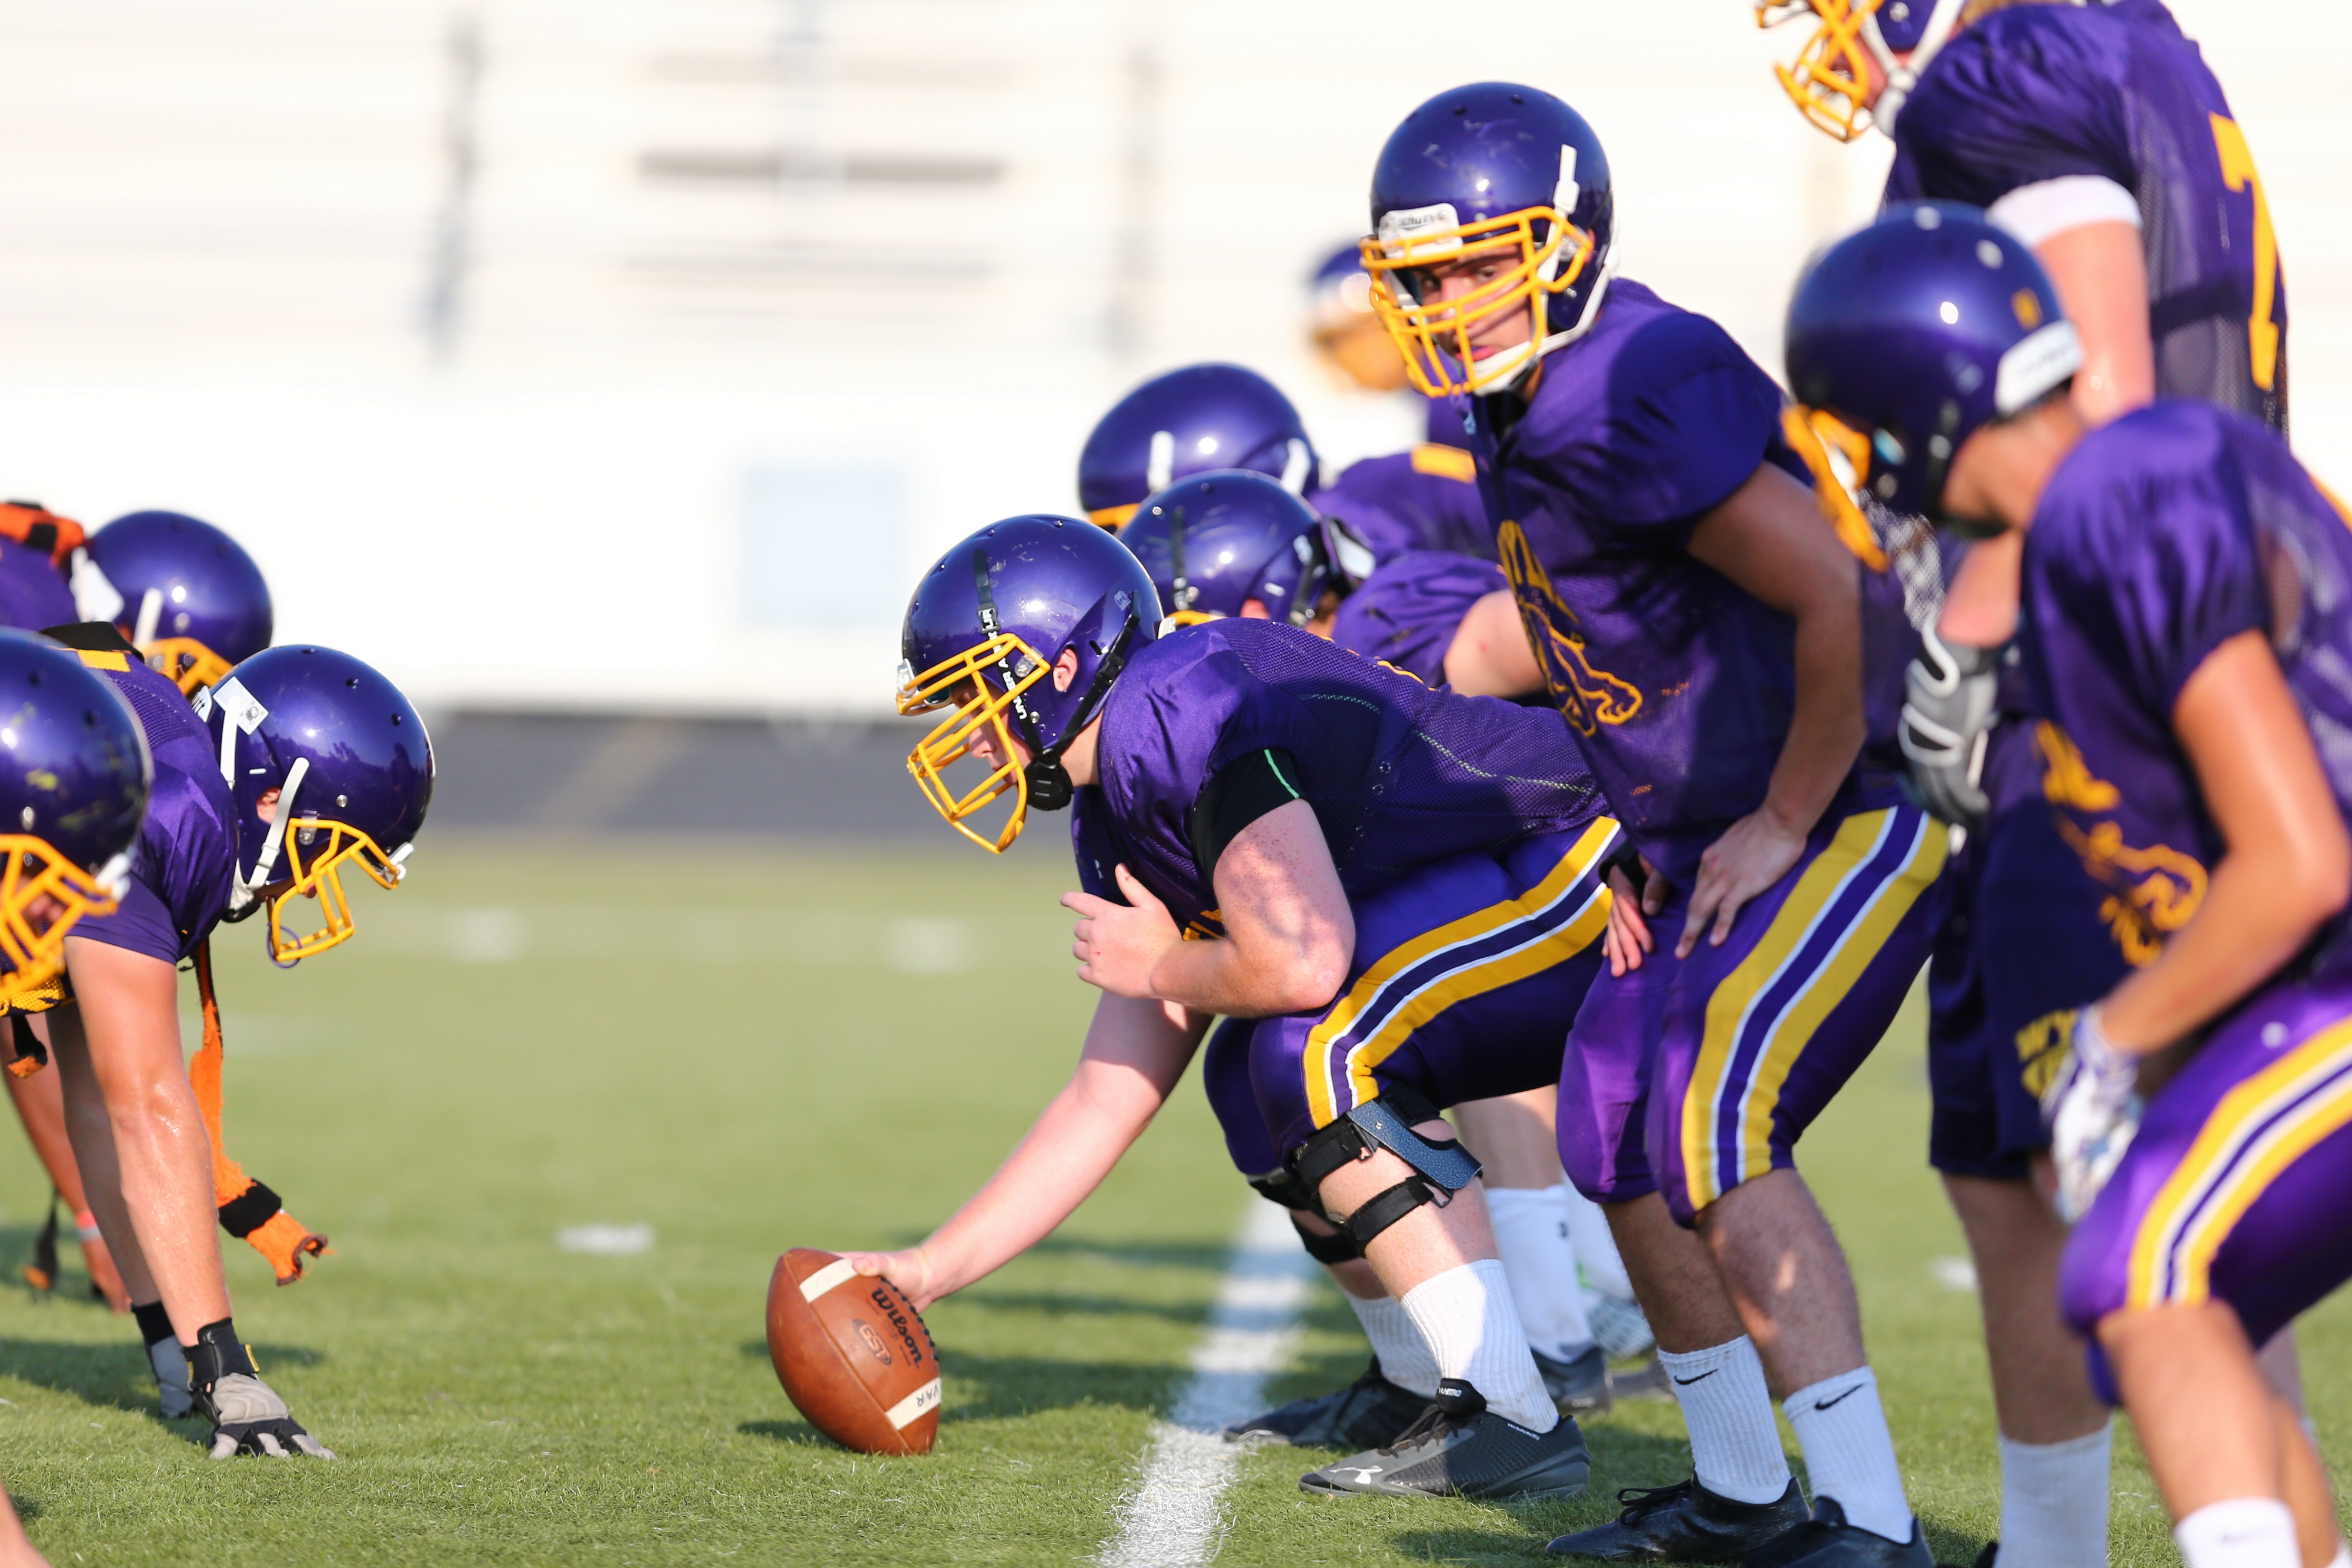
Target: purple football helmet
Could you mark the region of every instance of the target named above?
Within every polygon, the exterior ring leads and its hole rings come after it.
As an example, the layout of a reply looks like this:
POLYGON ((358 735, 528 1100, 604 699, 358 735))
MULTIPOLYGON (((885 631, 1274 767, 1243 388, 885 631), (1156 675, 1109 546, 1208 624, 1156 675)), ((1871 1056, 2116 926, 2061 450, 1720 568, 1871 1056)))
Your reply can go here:
POLYGON ((0 743, 8 765, 0 768, 0 1004, 42 1007, 55 1000, 50 985, 63 970, 63 939, 83 916, 112 913, 144 813, 152 780, 152 763, 140 726, 113 685, 74 653, 22 630, 0 630, 0 743))
POLYGON ((1092 521, 1114 531, 1124 524, 1145 497, 1182 478, 1211 470, 1246 468, 1277 478, 1292 494, 1303 494, 1319 480, 1318 460, 1294 405, 1269 381, 1255 372, 1232 364, 1205 363, 1163 373, 1131 390, 1099 420, 1082 449, 1077 474, 1081 505, 1092 521))
POLYGON ((172 511, 146 510, 120 517, 89 535, 73 584, 83 619, 112 622, 149 662, 191 695, 270 644, 273 629, 272 601, 265 580, 251 557, 223 530, 200 519, 172 511))
POLYGON ((45 550, 5 538, 0 538, 0 625, 36 632, 81 620, 67 580, 45 550))
POLYGON ((1904 100, 1957 26, 1966 0, 1753 0, 1758 26, 1768 28, 1809 16, 1820 24, 1790 65, 1773 68, 1781 86, 1809 121, 1841 142, 1855 141, 1874 125, 1890 135, 1904 100), (1873 68, 1884 85, 1872 99, 1873 68))
POLYGON ((1115 678, 1136 650, 1157 636, 1161 610, 1150 580, 1132 553, 1101 528, 1061 516, 1030 515, 990 524, 950 549, 920 579, 903 620, 898 709, 903 715, 950 710, 909 754, 908 769, 942 819, 980 846, 1000 853, 1018 837, 1030 805, 1050 811, 1068 805, 1073 787, 1060 757, 1072 739, 1097 715, 1115 678), (1010 817, 992 841, 963 824, 970 817, 1009 790, 1016 794, 1010 817), (943 769, 969 756, 979 756, 990 771, 979 784, 961 793, 944 780, 943 769), (1066 653, 1076 665, 1065 676, 1055 668, 1066 653))
POLYGON ((396 887, 429 805, 436 765, 426 727, 413 705, 386 677, 356 658, 321 647, 292 645, 265 651, 242 662, 194 700, 214 737, 236 813, 237 864, 228 918, 242 919, 267 904, 270 956, 286 967, 348 939, 353 925, 338 870, 351 862, 385 889, 396 887), (284 928, 285 906, 298 894, 317 899, 323 920, 319 931, 299 936, 284 928))
POLYGON ((1275 481, 1248 471, 1221 471, 1181 481, 1148 498, 1118 536, 1150 575, 1171 627, 1242 614, 1245 601, 1257 601, 1268 617, 1303 627, 1315 616, 1326 593, 1348 591, 1354 584, 1337 564, 1325 519, 1275 481))
POLYGON ((1370 203, 1373 233, 1360 246, 1374 307, 1403 353, 1412 382, 1427 395, 1487 392, 1512 386, 1541 358, 1588 331, 1613 267, 1613 197, 1607 159, 1595 132, 1571 107, 1549 93, 1514 83, 1470 84, 1439 95, 1412 110, 1386 141, 1374 169, 1370 203), (1498 275, 1451 302, 1440 298, 1424 269, 1467 262, 1496 263, 1498 275), (1524 310, 1529 317, 1529 339, 1517 346, 1482 350, 1472 345, 1473 329, 1504 313, 1524 310))
POLYGON ((1796 401, 1858 435, 1850 450, 1868 449, 1864 487, 1896 512, 1937 515, 1949 461, 1970 434, 1989 422, 2016 414, 2066 383, 2083 361, 2079 342, 2043 270, 2028 249, 1974 207, 1945 203, 1905 203, 1888 208, 1875 222, 1822 251, 1799 282, 1785 325, 1786 369, 1796 401))

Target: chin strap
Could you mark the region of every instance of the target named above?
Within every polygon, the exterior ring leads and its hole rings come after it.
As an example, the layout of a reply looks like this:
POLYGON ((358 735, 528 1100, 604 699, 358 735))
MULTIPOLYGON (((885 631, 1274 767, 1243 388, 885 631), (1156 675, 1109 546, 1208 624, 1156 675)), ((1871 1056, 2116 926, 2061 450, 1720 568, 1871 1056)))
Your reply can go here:
POLYGON ((1139 618, 1131 610, 1115 639, 1102 654, 1094 677, 1076 710, 1061 741, 1039 752, 1023 773, 1029 801, 1040 810, 1055 811, 1069 806, 1076 787, 1061 759, 1062 753, 1092 716, 1123 666, 1139 618))
POLYGON ((190 1064, 189 1075, 212 1145, 214 1183, 219 1220, 224 1229, 247 1242, 271 1264, 279 1286, 289 1284, 302 1277, 305 1259, 329 1252, 327 1238, 310 1233, 285 1209, 278 1194, 248 1176, 226 1153, 221 1134, 221 1076, 225 1051, 207 939, 198 944, 194 955, 203 1019, 202 1045, 190 1064))

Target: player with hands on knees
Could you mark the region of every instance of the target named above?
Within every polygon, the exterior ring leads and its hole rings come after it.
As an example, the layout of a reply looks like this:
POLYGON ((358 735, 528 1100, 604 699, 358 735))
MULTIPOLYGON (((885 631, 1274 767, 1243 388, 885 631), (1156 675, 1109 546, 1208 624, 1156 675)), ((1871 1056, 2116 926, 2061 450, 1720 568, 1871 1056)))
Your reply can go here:
POLYGON ((2068 393, 2084 356, 2050 280, 2024 246, 1973 208, 1901 206, 1822 255, 1798 287, 1786 331, 1790 380, 1799 397, 1867 437, 1874 486, 1959 530, 2021 539, 2017 599, 1961 607, 2018 619, 2045 799, 2070 858, 2044 874, 2090 880, 2126 976, 2068 1021, 2071 1050, 2046 1091, 2061 1195, 2076 1219, 2058 1270, 2063 1312, 2090 1346, 2093 1386, 2131 1416, 2189 1568, 2298 1568, 2344 1554, 2324 1469, 2291 1405, 2263 1382, 2254 1348, 2352 1275, 2352 1229, 2341 1211, 2352 1181, 2352 777, 2332 743, 2352 716, 2338 674, 2352 650, 2352 522, 2261 423, 2196 401, 2161 401, 2094 429, 2068 393))
POLYGON ((923 1244, 897 1253, 849 1253, 860 1272, 886 1274, 920 1305, 962 1288, 1010 1260, 1064 1220, 1143 1131, 1195 1053, 1213 1016, 1251 1021, 1239 1064, 1209 1085, 1232 1152, 1253 1187, 1286 1208, 1310 1252, 1328 1266, 1370 1336, 1379 1361, 1333 1432, 1367 1450, 1301 1479, 1308 1491, 1522 1497, 1574 1495, 1589 1469, 1581 1436, 1551 1399, 1528 1352, 1487 1222, 1476 1162, 1437 1114, 1460 1099, 1520 1091, 1558 1074, 1564 1017, 1597 972, 1613 904, 1600 877, 1620 837, 1551 715, 1433 690, 1278 621, 1224 618, 1165 633, 1152 580, 1121 543, 1078 520, 1028 516, 989 526, 950 549, 919 582, 904 621, 901 711, 946 713, 909 761, 928 798, 967 838, 1001 851, 1035 810, 1074 809, 1079 977, 1102 991, 1076 1072, 996 1175, 923 1244), (971 819, 1001 801, 1010 814, 985 837, 971 819), (967 788, 946 776, 960 762, 982 776, 967 788))

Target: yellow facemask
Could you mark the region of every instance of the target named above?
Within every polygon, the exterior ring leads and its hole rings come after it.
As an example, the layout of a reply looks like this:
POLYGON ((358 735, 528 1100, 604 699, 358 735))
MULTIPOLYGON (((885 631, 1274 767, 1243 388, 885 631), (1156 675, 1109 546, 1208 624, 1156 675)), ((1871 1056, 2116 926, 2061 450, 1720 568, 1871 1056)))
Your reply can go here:
POLYGON ((338 871, 344 863, 354 863, 382 888, 395 889, 403 880, 404 853, 388 854, 367 834, 343 823, 305 817, 292 823, 284 839, 285 862, 292 880, 288 885, 268 894, 268 941, 271 958, 287 967, 341 944, 352 935, 354 926, 338 871), (316 898, 323 918, 321 927, 306 935, 293 935, 285 929, 284 914, 290 900, 301 895, 316 898))
POLYGON ((1774 67, 1776 78, 1807 120, 1840 142, 1852 142, 1865 133, 1874 123, 1865 99, 1871 81, 1868 47, 1860 32, 1864 20, 1877 10, 1883 0, 1755 0, 1758 26, 1769 28, 1811 16, 1821 24, 1790 65, 1774 67))
POLYGON ((153 639, 140 648, 142 658, 152 666, 173 680, 184 695, 192 697, 197 691, 218 683, 234 666, 199 642, 189 638, 168 637, 153 639))
POLYGON ((1825 412, 1791 405, 1782 409, 1783 436, 1811 472, 1822 513, 1851 552, 1874 572, 1886 570, 1888 559, 1853 494, 1868 472, 1869 440, 1825 412))
POLYGON ((10 967, 0 977, 0 1005, 40 1011, 58 999, 54 984, 64 970, 63 941, 82 917, 114 914, 117 903, 90 874, 63 858, 43 840, 30 835, 0 835, 0 956, 10 967), (44 927, 37 929, 31 906, 45 896, 57 902, 63 910, 44 927))
POLYGON ((1015 709, 1017 699, 1046 676, 1051 664, 1013 633, 1000 632, 917 675, 902 663, 897 705, 901 716, 951 709, 910 751, 907 767, 928 801, 956 831, 992 853, 1001 853, 1017 839, 1026 821, 1027 788, 1023 766, 1013 751, 1005 716, 1015 709), (997 765, 973 788, 960 794, 944 778, 945 768, 973 755, 969 743, 985 726, 997 765), (1009 818, 992 841, 964 824, 965 821, 1009 791, 1015 796, 1009 818), (986 677, 1009 672, 1013 682, 1009 688, 986 677), (967 685, 972 695, 959 699, 954 694, 967 685))
POLYGON ((1087 515, 1090 521, 1108 531, 1117 533, 1134 515, 1139 507, 1139 503, 1092 509, 1087 515))
POLYGON ((1555 207, 1533 207, 1466 225, 1427 228, 1385 240, 1374 235, 1360 242, 1374 310, 1402 354, 1408 378, 1429 397, 1475 392, 1516 376, 1552 333, 1548 318, 1549 299, 1574 286, 1592 261, 1596 241, 1555 207), (1509 259, 1503 275, 1449 302, 1419 304, 1395 275, 1438 265, 1491 256, 1509 259), (1527 343, 1493 353, 1483 363, 1474 356, 1470 334, 1481 324, 1515 308, 1528 311, 1530 335, 1527 343), (1537 225, 1548 225, 1548 235, 1538 240, 1537 225))

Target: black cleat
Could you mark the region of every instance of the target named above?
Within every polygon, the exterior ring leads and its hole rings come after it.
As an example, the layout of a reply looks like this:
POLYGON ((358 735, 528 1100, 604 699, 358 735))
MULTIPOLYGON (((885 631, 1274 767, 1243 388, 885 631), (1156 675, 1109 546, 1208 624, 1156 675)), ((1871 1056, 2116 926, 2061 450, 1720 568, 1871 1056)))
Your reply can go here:
POLYGON ((1617 1495, 1622 1510, 1614 1521, 1553 1540, 1546 1549, 1549 1554, 1622 1562, 1737 1563, 1800 1527, 1809 1527, 1809 1516, 1801 1491, 1793 1479, 1780 1500, 1764 1504, 1747 1504, 1708 1491, 1695 1478, 1672 1486, 1654 1489, 1623 1489, 1617 1495))
POLYGON ((1223 1432, 1228 1441, 1252 1441, 1272 1446, 1338 1448, 1353 1453, 1390 1441, 1412 1423, 1427 1406, 1428 1400, 1385 1379, 1376 1355, 1363 1375, 1349 1386, 1327 1395, 1293 1401, 1267 1413, 1227 1426, 1223 1432))
POLYGON ((1834 1499, 1823 1498, 1816 1501, 1810 1521, 1794 1528, 1742 1560, 1741 1568, 1936 1568, 1917 1519, 1913 1519, 1909 1540, 1902 1543, 1847 1522, 1842 1506, 1834 1499))
POLYGON ((1439 1383, 1437 1398, 1391 1444, 1358 1454, 1300 1478, 1300 1490, 1317 1495, 1457 1496, 1483 1500, 1567 1499, 1581 1494, 1587 1485, 1590 1464, 1586 1445, 1573 1419, 1563 1416, 1549 1433, 1534 1433, 1487 1409, 1484 1399, 1471 1385, 1458 1378, 1439 1383))
POLYGON ((1605 1413, 1612 1406, 1612 1385, 1604 1354, 1596 1343, 1571 1360, 1560 1360, 1530 1351, 1548 1395, 1563 1416, 1605 1413))

